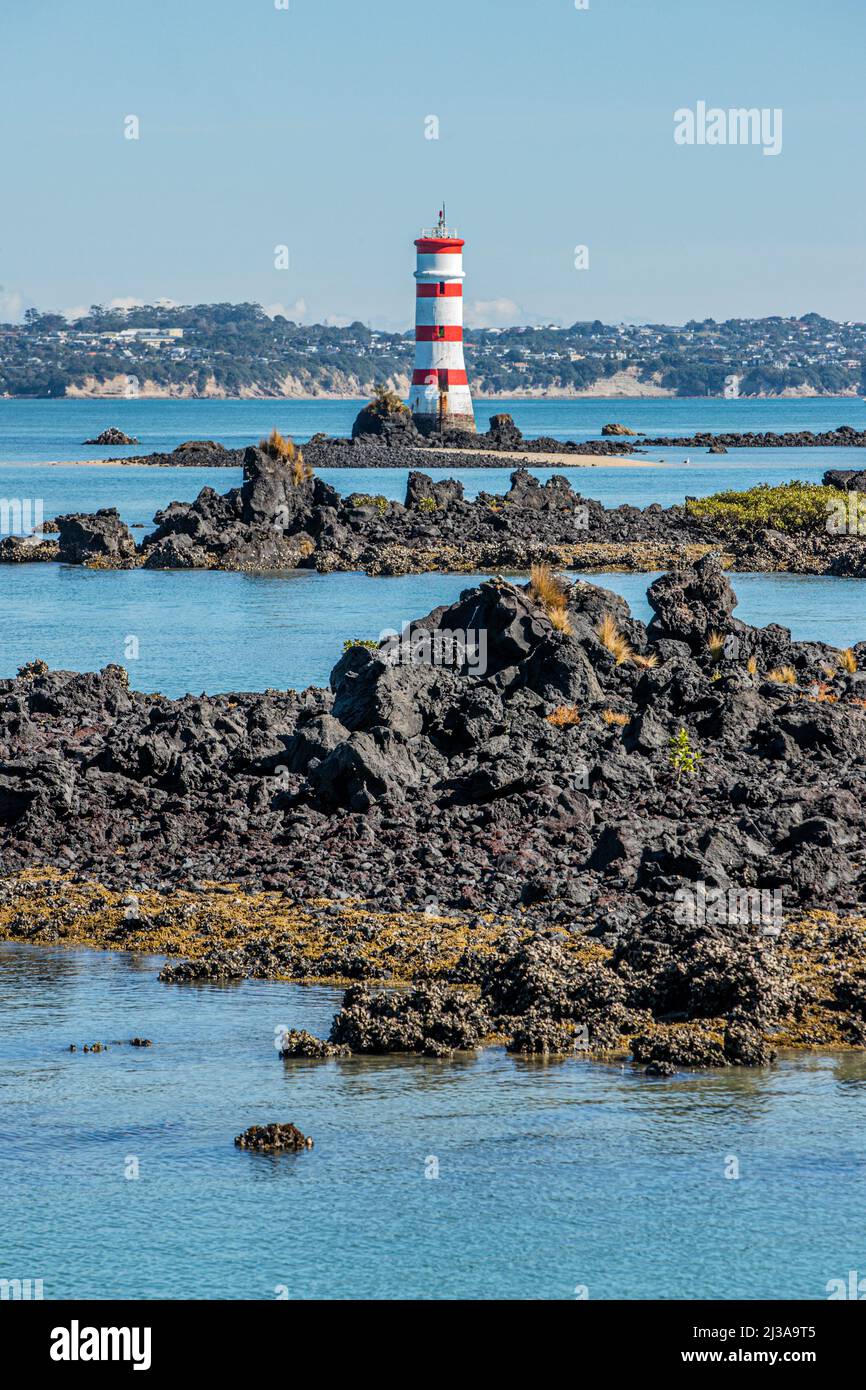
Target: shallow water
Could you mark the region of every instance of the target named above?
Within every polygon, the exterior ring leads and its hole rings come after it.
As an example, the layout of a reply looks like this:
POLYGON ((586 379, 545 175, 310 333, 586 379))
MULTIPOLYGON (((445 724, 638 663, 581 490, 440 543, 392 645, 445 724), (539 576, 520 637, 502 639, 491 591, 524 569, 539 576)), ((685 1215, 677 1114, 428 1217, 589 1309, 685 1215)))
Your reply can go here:
MULTIPOLYGON (((347 436, 361 401, 26 401, 0 400, 0 498, 29 500, 45 517, 115 505, 128 524, 151 528, 154 512, 172 500, 191 501, 205 484, 224 491, 240 482, 240 470, 132 468, 114 465, 65 467, 56 460, 90 460, 108 455, 127 457, 156 450, 169 451, 186 438, 211 438, 233 448, 256 441, 275 424, 301 441, 318 431, 347 436), (114 423, 141 440, 134 448, 101 450, 81 442, 114 423)), ((863 401, 831 398, 800 401, 721 401, 712 399, 641 401, 593 399, 477 402, 479 424, 494 410, 509 410, 528 438, 543 434, 578 441, 599 437, 603 423, 618 419, 650 435, 681 435, 699 431, 828 429, 846 422, 862 428, 866 423, 863 401)), ((817 482, 828 467, 863 467, 866 453, 859 449, 737 450, 715 457, 704 450, 647 450, 642 457, 651 467, 604 465, 566 470, 574 488, 609 505, 681 502, 686 495, 703 496, 721 489, 796 478, 817 482)), ((371 492, 402 501, 405 495, 407 470, 377 469, 325 470, 320 475, 343 493, 371 492)), ((507 491, 511 468, 460 469, 458 456, 430 472, 436 477, 459 477, 470 500, 480 491, 507 491)), ((543 482, 559 468, 532 469, 543 482)))
MULTIPOLYGON (((268 576, 204 571, 94 571, 74 566, 36 564, 0 567, 0 598, 6 614, 0 653, 0 678, 12 676, 25 661, 40 657, 55 669, 96 670, 113 661, 126 667, 133 688, 172 695, 325 685, 347 639, 379 637, 385 629, 396 629, 457 597, 485 577, 436 573, 379 579, 353 573, 322 576, 311 570, 268 576)), ((737 574, 731 577, 739 597, 738 618, 760 625, 773 621, 789 624, 795 638, 846 647, 866 637, 866 579, 737 574)), ((625 596, 637 618, 647 622, 651 615, 645 592, 655 574, 588 574, 586 578, 625 596)))
POLYGON ((569 1298, 584 1284, 591 1298, 823 1298, 827 1281, 866 1266, 862 1229, 866 1182, 862 1137, 866 1060, 844 1055, 783 1062, 774 1069, 647 1079, 640 1072, 573 1059, 552 1063, 515 1059, 496 1048, 451 1062, 390 1058, 319 1063, 280 1061, 271 1043, 279 1024, 326 1031, 339 998, 337 991, 257 981, 223 987, 159 985, 157 960, 50 948, 0 945, 0 1148, 7 1201, 0 1236, 0 1275, 44 1280, 45 1298, 273 1298, 281 1284, 292 1298, 569 1298), (249 1124, 289 1119, 316 1139, 313 1151, 274 1158, 237 1151, 232 1138, 249 1124), (112 1045, 107 1053, 83 1055, 84 1041, 152 1037, 151 1050, 112 1045))
MULTIPOLYGON (((686 496, 706 496, 725 489, 751 487, 761 482, 782 483, 793 478, 818 483, 827 469, 866 467, 866 451, 854 449, 834 450, 789 450, 731 451, 721 465, 707 455, 689 455, 683 450, 667 450, 663 466, 644 467, 599 465, 585 468, 541 467, 529 469, 543 483, 556 473, 567 476, 574 490, 612 507, 625 503, 643 508, 653 502, 665 506, 682 503, 686 496)), ((153 529, 154 514, 172 501, 192 502, 205 485, 222 494, 242 482, 241 469, 188 469, 114 465, 61 465, 0 463, 0 498, 21 501, 35 521, 73 512, 92 512, 106 506, 115 507, 128 525, 142 528, 136 538, 153 529)), ((405 500, 408 469, 319 469, 319 476, 344 496, 357 492, 383 496, 401 502, 405 500)), ((455 478, 463 483, 466 498, 472 500, 481 492, 503 494, 508 490, 513 467, 470 469, 451 466, 424 468, 434 479, 455 478)))

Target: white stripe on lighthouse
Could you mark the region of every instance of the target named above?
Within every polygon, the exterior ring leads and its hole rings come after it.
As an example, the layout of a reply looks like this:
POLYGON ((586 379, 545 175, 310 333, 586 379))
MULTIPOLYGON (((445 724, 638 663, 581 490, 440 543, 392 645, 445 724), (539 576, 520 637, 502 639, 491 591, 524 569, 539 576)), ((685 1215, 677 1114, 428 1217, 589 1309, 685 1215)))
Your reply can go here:
POLYGON ((462 299, 458 297, 441 297, 439 298, 418 298, 416 304, 416 327, 441 325, 452 326, 462 326, 463 315, 462 310, 462 299))
POLYGON ((456 252, 433 254, 419 252, 417 256, 417 266, 414 278, 421 280, 461 280, 466 277, 462 267, 462 253, 456 252))

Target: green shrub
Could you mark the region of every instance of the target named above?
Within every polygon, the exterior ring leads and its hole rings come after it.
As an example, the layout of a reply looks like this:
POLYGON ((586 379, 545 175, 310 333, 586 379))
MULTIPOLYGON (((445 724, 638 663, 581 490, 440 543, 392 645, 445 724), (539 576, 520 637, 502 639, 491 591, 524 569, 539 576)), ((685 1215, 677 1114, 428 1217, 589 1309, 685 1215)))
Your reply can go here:
POLYGON ((389 504, 388 499, 381 495, 357 494, 353 494, 351 500, 353 505, 358 508, 368 506, 372 506, 376 507, 380 514, 384 514, 388 509, 389 504))
POLYGON ((686 500, 686 510, 690 516, 709 523, 720 531, 773 529, 790 532, 826 532, 831 508, 846 500, 846 494, 834 488, 794 480, 788 483, 775 485, 763 483, 744 491, 728 490, 706 498, 686 500))
POLYGON ((365 408, 370 414, 386 420, 392 418, 411 414, 410 409, 394 391, 384 384, 377 384, 374 388, 373 398, 365 408))

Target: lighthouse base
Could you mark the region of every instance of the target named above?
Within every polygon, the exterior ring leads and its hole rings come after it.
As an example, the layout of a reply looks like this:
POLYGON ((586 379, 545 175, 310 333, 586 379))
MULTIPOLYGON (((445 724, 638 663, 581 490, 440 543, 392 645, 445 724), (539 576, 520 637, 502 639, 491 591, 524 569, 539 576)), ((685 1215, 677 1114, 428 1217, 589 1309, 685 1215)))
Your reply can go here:
POLYGON ((476 433, 476 422, 473 414, 451 414, 435 415, 425 412, 413 413, 413 421, 419 432, 427 436, 444 433, 448 431, 455 430, 472 433, 476 433))

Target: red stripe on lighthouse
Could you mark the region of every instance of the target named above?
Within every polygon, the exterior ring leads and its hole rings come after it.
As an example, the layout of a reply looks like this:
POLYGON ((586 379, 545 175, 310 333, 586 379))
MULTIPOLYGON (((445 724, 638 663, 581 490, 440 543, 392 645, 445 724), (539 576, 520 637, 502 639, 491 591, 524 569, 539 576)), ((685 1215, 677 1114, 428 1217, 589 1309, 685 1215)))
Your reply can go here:
POLYGON ((467 371, 450 368, 436 369, 432 368, 413 371, 412 385, 438 385, 443 388, 459 385, 468 385, 467 371))
POLYGON ((447 281, 431 283, 417 282, 416 298, 462 297, 463 292, 462 283, 458 281, 447 281))
POLYGON ((420 238, 415 241, 416 250, 422 254, 460 254, 465 243, 462 239, 457 238, 449 239, 438 239, 420 238))
POLYGON ((455 325, 417 325, 416 330, 416 341, 438 341, 463 342, 463 330, 461 326, 455 325))

